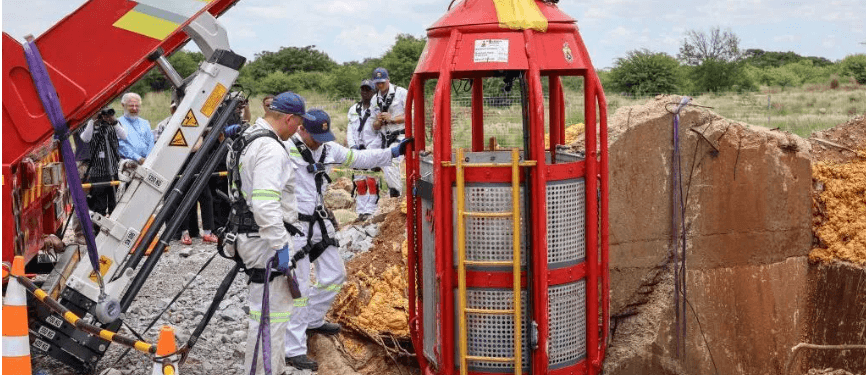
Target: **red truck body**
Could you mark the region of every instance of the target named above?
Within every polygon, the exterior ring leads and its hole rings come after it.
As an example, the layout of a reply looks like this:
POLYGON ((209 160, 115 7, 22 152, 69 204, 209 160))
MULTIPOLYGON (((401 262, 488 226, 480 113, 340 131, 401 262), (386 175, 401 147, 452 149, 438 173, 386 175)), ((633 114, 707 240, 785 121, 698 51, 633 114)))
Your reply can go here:
MULTIPOLYGON (((183 23, 177 17, 140 23, 141 17, 152 17, 139 11, 148 3, 159 3, 162 7, 176 8, 180 14, 195 11, 195 15, 206 11, 218 17, 239 0, 212 0, 204 2, 197 0, 150 0, 138 2, 123 0, 91 0, 61 20, 35 40, 56 90, 69 128, 73 130, 85 123, 88 118, 119 95, 151 69, 155 63, 146 57, 160 48, 168 55, 184 45, 190 38, 181 30, 193 17, 190 13, 183 23)), ((3 42, 2 179, 3 199, 2 260, 9 263, 14 255, 23 255, 28 262, 42 249, 44 236, 58 231, 70 213, 71 208, 57 144, 53 137, 54 130, 40 101, 26 62, 22 44, 3 32, 3 42)))

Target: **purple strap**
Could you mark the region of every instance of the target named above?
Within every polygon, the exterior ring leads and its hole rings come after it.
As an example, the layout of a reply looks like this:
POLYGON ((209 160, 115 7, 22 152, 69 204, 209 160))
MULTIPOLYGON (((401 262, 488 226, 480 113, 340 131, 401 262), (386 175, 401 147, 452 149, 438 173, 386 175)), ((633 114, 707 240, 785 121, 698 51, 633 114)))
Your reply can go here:
POLYGON ((35 42, 28 42, 23 45, 28 66, 42 104, 55 131, 55 138, 59 141, 64 168, 69 188, 74 204, 75 213, 82 224, 88 251, 89 258, 100 285, 101 290, 104 286, 102 276, 99 270, 98 252, 95 243, 92 223, 89 214, 89 210, 75 162, 74 155, 68 140, 69 130, 61 108, 59 99, 37 47, 35 42))
POLYGON ((262 307, 261 316, 258 329, 250 373, 250 375, 256 375, 257 356, 259 349, 259 344, 262 343, 262 349, 263 365, 266 375, 271 375, 272 373, 270 356, 271 358, 270 321, 269 294, 269 288, 271 268, 276 265, 276 255, 266 262, 263 287, 262 307))

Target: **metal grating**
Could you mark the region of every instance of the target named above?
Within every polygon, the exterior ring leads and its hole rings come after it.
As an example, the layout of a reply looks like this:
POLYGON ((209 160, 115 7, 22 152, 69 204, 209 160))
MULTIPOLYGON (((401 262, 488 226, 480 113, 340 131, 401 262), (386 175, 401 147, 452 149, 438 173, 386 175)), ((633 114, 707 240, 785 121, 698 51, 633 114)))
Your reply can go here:
POLYGON ((553 286, 548 289, 550 329, 549 348, 549 368, 554 369, 564 367, 574 364, 586 357, 586 283, 584 278, 575 282, 553 286))
POLYGON ((585 183, 583 178, 558 181, 549 181, 546 188, 547 202, 548 268, 555 269, 570 266, 583 262, 585 255, 585 183))
MULTIPOLYGON (((473 356, 500 357, 512 357, 514 353, 514 326, 513 315, 496 315, 467 313, 468 335, 468 355, 473 356)), ((467 307, 482 309, 511 309, 513 305, 513 291, 508 289, 467 288, 467 307)), ((469 361, 469 370, 473 371, 498 373, 505 372, 513 372, 514 363, 507 363, 476 361, 469 361)), ((526 305, 526 290, 521 292, 521 298, 523 322, 521 329, 521 340, 523 344, 522 356, 525 372, 528 372, 529 357, 530 351, 527 344, 526 305)), ((459 330, 459 320, 455 315, 455 338, 459 330)), ((456 288, 455 291, 455 312, 459 302, 456 288)), ((455 357, 459 356, 459 349, 455 343, 455 357)), ((457 368, 460 361, 455 361, 457 368)))
MULTIPOLYGON (((512 220, 508 218, 485 218, 467 217, 465 221, 466 227, 466 259, 478 261, 510 261, 513 257, 513 235, 512 220)), ((508 212, 511 208, 511 185, 502 183, 490 184, 475 183, 465 185, 466 197, 465 201, 466 211, 479 212, 508 212)), ((521 218, 521 267, 525 267, 526 251, 526 235, 525 224, 526 220, 524 196, 522 187, 520 195, 521 218)), ((466 269, 505 270, 511 267, 488 267, 470 266, 466 269)), ((454 250, 454 260, 456 265, 457 259, 456 229, 455 229, 454 250)), ((453 207, 455 213, 453 221, 456 228, 456 199, 453 207)))
MULTIPOLYGON (((423 327, 424 335, 423 350, 424 354, 430 362, 438 365, 438 361, 435 353, 441 352, 441 343, 436 340, 439 335, 439 322, 436 318, 439 314, 439 299, 435 273, 436 256, 435 251, 435 238, 433 230, 433 222, 425 220, 422 214, 421 226, 422 236, 421 246, 422 254, 422 287, 423 327)), ((422 199, 421 212, 427 212, 433 209, 432 201, 422 199)))

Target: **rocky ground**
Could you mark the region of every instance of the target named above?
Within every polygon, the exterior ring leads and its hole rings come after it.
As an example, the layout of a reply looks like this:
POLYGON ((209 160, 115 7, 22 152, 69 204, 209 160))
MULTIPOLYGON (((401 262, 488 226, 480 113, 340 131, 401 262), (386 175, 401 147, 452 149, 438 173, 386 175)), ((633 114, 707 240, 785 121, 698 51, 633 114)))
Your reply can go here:
MULTIPOLYGON (((194 238, 190 247, 173 241, 123 320, 126 325, 120 332, 131 337, 134 331, 150 342, 155 342, 160 328, 167 324, 175 328, 179 346, 186 342, 205 313, 217 288, 233 265, 232 261, 216 255, 216 246, 194 238), (188 284, 187 288, 176 301, 169 306, 172 298, 188 284), (210 264, 195 276, 210 259, 210 264), (168 305, 164 314, 158 315, 168 305)), ((239 275, 233 282, 226 296, 181 368, 181 374, 242 374, 247 322, 247 298, 246 275, 239 275)), ((398 373, 411 372, 412 362, 387 353, 384 348, 373 342, 370 336, 350 329, 336 338, 314 337, 309 340, 310 355, 320 363, 320 374, 387 374, 389 369, 398 373)), ((342 225, 338 237, 343 244, 340 255, 349 262, 358 255, 369 251, 387 215, 399 206, 399 199, 383 199, 378 213, 366 222, 356 222, 351 195, 344 190, 347 181, 339 181, 329 193, 328 204, 335 209, 342 225)), ((111 346, 98 365, 96 374, 115 375, 150 374, 152 363, 150 358, 135 351, 126 352, 125 348, 115 344, 111 346)), ((68 375, 75 374, 69 368, 46 356, 34 356, 34 373, 46 375, 68 375)), ((395 246, 399 248, 403 238, 390 238, 396 242, 392 245, 380 239, 375 241, 378 248, 391 250, 395 246)), ((296 371, 289 374, 311 374, 311 371, 296 371)), ((392 231, 400 224, 390 224, 392 231)))

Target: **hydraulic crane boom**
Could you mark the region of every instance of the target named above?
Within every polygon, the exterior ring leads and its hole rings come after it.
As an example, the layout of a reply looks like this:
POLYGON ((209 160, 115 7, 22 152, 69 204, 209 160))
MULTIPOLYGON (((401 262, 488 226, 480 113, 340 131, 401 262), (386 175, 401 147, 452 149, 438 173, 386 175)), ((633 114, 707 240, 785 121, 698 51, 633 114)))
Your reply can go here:
MULTIPOLYGON (((120 172, 121 178, 129 182, 110 218, 91 212, 90 217, 101 227, 95 242, 99 255, 99 271, 86 262, 79 262, 80 255, 63 257, 44 287, 65 307, 88 321, 114 331, 120 326, 120 314, 135 296, 159 257, 151 256, 142 268, 136 269, 138 261, 157 231, 172 216, 156 214, 170 212, 194 197, 180 197, 184 195, 197 195, 199 182, 190 187, 191 179, 180 179, 174 183, 171 195, 168 189, 196 142, 211 124, 220 131, 226 118, 221 107, 246 59, 230 51, 225 31, 214 19, 238 0, 93 0, 87 2, 29 45, 38 49, 59 98, 60 106, 70 129, 80 126, 87 118, 125 90, 157 63, 175 87, 181 100, 164 133, 142 165, 131 162, 120 172), (191 37, 207 58, 195 73, 184 81, 162 57, 185 44, 191 37), (96 271, 106 280, 104 286, 97 282, 96 271)), ((54 132, 31 76, 22 46, 4 32, 3 169, 5 191, 12 190, 13 202, 22 180, 38 177, 26 174, 20 163, 37 147, 55 147, 49 139, 54 132)), ((83 334, 51 312, 37 307, 37 317, 31 324, 33 347, 58 359, 81 371, 90 371, 108 347, 108 341, 83 334)), ((22 211, 22 201, 4 204, 4 260, 23 253, 19 239, 43 233, 12 236, 23 223, 22 211)), ((188 169, 202 168, 204 157, 216 144, 216 131, 205 140, 200 153, 190 163, 188 169)), ((226 108, 233 109, 238 100, 233 100, 226 108)))

